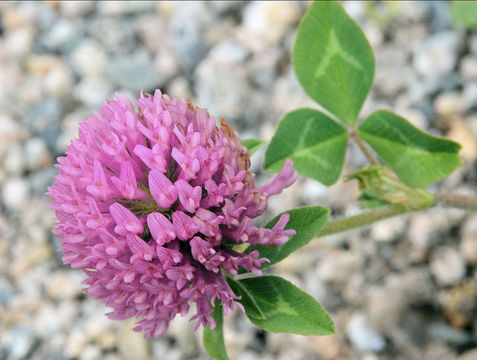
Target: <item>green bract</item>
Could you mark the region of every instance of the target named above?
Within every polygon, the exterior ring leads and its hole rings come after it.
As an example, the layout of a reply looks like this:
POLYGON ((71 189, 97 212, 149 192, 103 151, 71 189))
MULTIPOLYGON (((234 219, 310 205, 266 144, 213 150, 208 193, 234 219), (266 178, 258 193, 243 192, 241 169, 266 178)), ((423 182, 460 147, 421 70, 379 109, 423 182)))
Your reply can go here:
POLYGON ((298 30, 293 57, 293 63, 297 77, 307 94, 322 106, 347 124, 353 124, 356 120, 363 103, 371 87, 374 75, 374 58, 370 45, 360 28, 346 13, 340 4, 334 1, 317 1, 311 5, 298 30))
POLYGON ((312 109, 299 109, 286 114, 281 121, 266 151, 264 167, 269 171, 278 172, 287 158, 291 158, 298 173, 319 181, 326 185, 330 185, 336 182, 341 173, 346 149, 348 135, 345 128, 323 113, 312 109))

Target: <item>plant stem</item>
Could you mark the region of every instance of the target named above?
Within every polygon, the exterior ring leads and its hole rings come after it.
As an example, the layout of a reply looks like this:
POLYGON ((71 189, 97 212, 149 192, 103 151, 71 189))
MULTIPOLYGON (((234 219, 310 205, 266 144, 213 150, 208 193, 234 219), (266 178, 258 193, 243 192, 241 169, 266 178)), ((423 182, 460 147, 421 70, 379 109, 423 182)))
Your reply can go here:
POLYGON ((348 217, 331 221, 325 224, 320 230, 317 235, 319 237, 325 236, 369 225, 375 222, 411 211, 405 207, 393 205, 395 206, 389 206, 370 211, 365 212, 361 214, 348 217))
POLYGON ((350 133, 350 137, 354 139, 354 140, 361 150, 367 159, 369 160, 371 164, 376 165, 380 165, 380 163, 372 152, 364 142, 357 134, 355 130, 354 130, 350 133))
POLYGON ((433 193, 434 199, 435 199, 435 203, 439 203, 445 206, 459 208, 469 210, 477 211, 477 197, 474 197, 465 195, 455 194, 433 193))
MULTIPOLYGON (((317 237, 320 237, 342 232, 361 227, 366 226, 378 221, 405 213, 414 211, 423 210, 429 206, 423 207, 422 209, 410 208, 398 205, 392 205, 385 207, 344 218, 330 221, 323 226, 318 232, 317 237)), ((431 206, 441 204, 445 206, 464 209, 466 210, 477 211, 477 197, 455 194, 433 193, 434 201, 431 206)))

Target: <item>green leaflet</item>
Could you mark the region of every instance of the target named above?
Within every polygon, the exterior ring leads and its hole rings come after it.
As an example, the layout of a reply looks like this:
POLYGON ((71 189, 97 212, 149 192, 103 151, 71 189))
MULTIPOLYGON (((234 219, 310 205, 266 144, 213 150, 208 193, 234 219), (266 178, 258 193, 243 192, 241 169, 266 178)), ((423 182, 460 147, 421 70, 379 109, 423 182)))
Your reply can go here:
POLYGON ((404 183, 411 187, 424 187, 445 177, 462 164, 458 154, 461 146, 453 141, 433 136, 422 131, 414 126, 405 119, 389 111, 382 110, 373 113, 358 127, 357 132, 376 152, 381 158, 397 175, 404 183))
POLYGON ((244 307, 248 315, 254 318, 259 319, 265 319, 265 315, 258 305, 255 299, 251 293, 239 282, 241 281, 236 281, 229 277, 227 277, 227 281, 229 285, 232 289, 235 294, 241 296, 240 302, 244 307))
POLYGON ((293 333, 303 335, 326 335, 334 333, 334 327, 333 322, 327 313, 313 297, 299 289, 291 283, 279 277, 273 276, 258 277, 250 278, 238 281, 253 297, 257 305, 264 315, 264 318, 255 318, 252 313, 245 306, 247 317, 257 326, 267 331, 272 332, 293 333))
POLYGON ((321 112, 311 109, 298 109, 285 115, 279 124, 275 134, 268 147, 265 156, 265 169, 274 172, 278 172, 287 158, 292 158, 294 167, 300 175, 306 176, 321 182, 326 185, 330 185, 336 182, 342 171, 348 136, 346 129, 321 112))
POLYGON ((356 120, 363 103, 372 85, 374 74, 374 59, 371 47, 361 29, 347 14, 339 3, 335 1, 317 1, 312 3, 301 23, 298 30, 293 56, 293 64, 298 79, 307 94, 322 106, 347 124, 353 124, 356 120))
POLYGON ((452 17, 455 24, 468 28, 472 28, 473 29, 477 28, 477 2, 473 1, 451 1, 451 7, 452 17))
POLYGON ((216 327, 212 330, 208 324, 204 329, 203 336, 203 343, 206 350, 211 357, 216 360, 229 360, 226 350, 223 333, 223 306, 216 303, 216 305, 212 313, 212 317, 213 317, 216 323, 216 327))

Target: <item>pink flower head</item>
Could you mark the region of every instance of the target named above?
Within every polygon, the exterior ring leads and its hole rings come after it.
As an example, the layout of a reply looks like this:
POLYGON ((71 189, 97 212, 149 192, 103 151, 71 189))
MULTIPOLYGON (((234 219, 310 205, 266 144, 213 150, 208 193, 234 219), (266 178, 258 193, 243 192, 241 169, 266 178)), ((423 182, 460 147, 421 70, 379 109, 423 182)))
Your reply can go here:
POLYGON ((142 95, 137 101, 138 109, 121 94, 106 103, 100 112, 81 123, 79 139, 73 140, 64 157, 58 159, 59 174, 47 193, 52 199, 50 206, 56 211, 58 222, 53 232, 61 239, 64 263, 83 270, 87 275, 85 292, 114 310, 107 315, 113 319, 123 319, 135 316, 138 320, 135 330, 144 332, 147 337, 159 337, 167 330, 169 323, 177 314, 187 315, 190 302, 195 302, 197 311, 192 318, 198 321, 196 326, 209 324, 214 327, 211 304, 218 298, 226 312, 241 304, 225 280, 224 273, 236 275, 240 267, 257 274, 268 259, 260 258, 257 250, 247 254, 234 250, 234 244, 281 245, 295 232, 284 229, 290 218, 284 214, 272 229, 256 228, 251 220, 266 211, 268 197, 279 193, 294 182, 297 175, 290 160, 286 161, 282 170, 273 181, 259 189, 255 186, 254 177, 248 170, 250 163, 248 151, 242 145, 236 132, 222 119, 220 129, 206 110, 194 107, 184 100, 172 99, 158 91, 153 95, 142 95))

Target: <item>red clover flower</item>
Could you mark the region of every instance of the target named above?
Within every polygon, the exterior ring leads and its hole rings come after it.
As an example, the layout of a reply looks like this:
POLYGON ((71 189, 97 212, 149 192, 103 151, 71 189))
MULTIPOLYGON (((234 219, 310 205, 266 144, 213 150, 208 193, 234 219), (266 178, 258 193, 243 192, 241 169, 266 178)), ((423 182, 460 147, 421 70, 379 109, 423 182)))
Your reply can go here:
POLYGON ((266 211, 268 197, 279 193, 294 182, 297 176, 290 159, 286 161, 282 170, 274 180, 258 189, 254 183, 254 176, 248 170, 250 163, 248 151, 242 145, 238 135, 223 119, 220 128, 206 110, 195 107, 183 99, 172 99, 157 90, 154 95, 142 95, 137 101, 138 111, 126 97, 117 94, 115 100, 105 102, 104 107, 80 124, 79 138, 72 141, 64 157, 58 157, 59 174, 48 192, 58 220, 54 232, 61 240, 64 263, 83 270, 87 276, 85 292, 114 310, 107 315, 112 319, 124 319, 134 316, 139 320, 134 330, 145 332, 145 337, 159 337, 167 330, 169 323, 177 314, 187 315, 191 301, 196 304, 196 330, 200 325, 216 327, 211 314, 216 299, 220 300, 226 312, 241 304, 225 280, 224 274, 236 275, 240 267, 259 275, 262 264, 269 259, 259 257, 257 250, 247 255, 234 249, 234 245, 245 243, 277 246, 286 242, 296 231, 284 229, 289 219, 288 213, 283 215, 272 229, 255 227, 251 220, 266 211))

